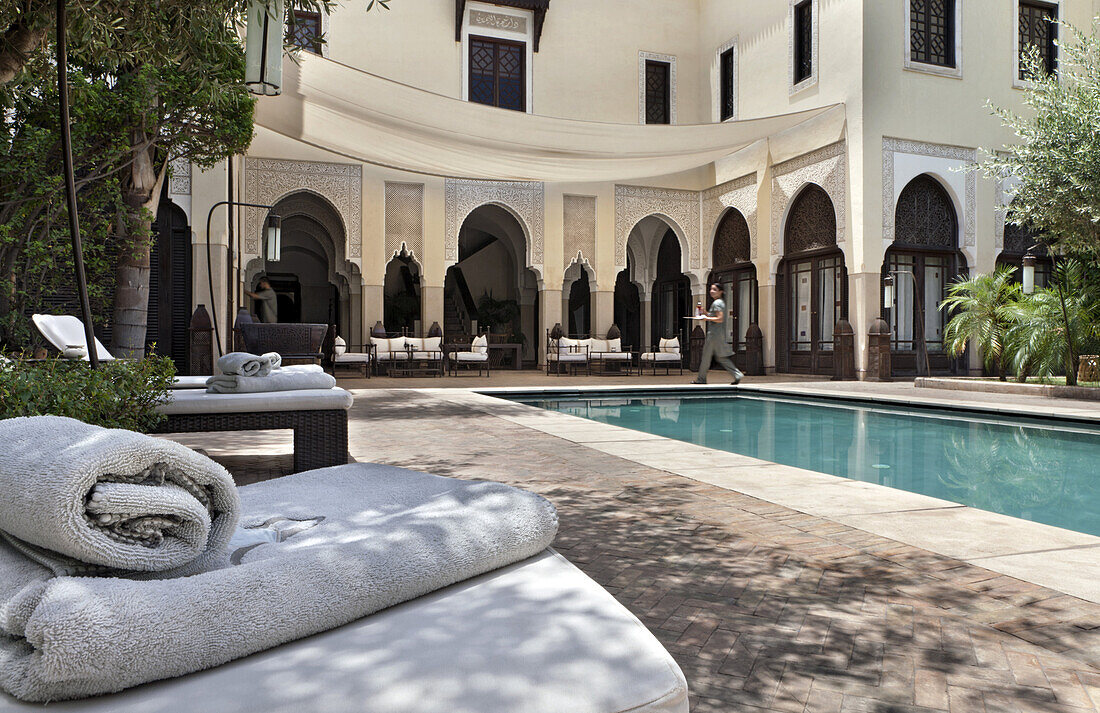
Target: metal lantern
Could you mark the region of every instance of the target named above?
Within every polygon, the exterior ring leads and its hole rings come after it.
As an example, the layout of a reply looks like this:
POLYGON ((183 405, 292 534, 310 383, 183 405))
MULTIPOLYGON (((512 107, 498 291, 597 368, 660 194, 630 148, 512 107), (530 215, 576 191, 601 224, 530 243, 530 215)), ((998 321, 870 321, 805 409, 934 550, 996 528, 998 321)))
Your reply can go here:
POLYGON ((1022 290, 1024 294, 1033 294, 1035 287, 1035 269, 1036 259, 1034 255, 1027 253, 1022 260, 1022 290))
POLYGON ((271 262, 279 262, 281 258, 281 217, 276 215, 268 215, 266 222, 266 248, 265 253, 266 261, 271 262))
POLYGON ((894 299, 894 280, 893 275, 887 274, 883 281, 883 310, 889 310, 892 308, 894 299))
POLYGON ((246 72, 245 83, 249 92, 259 95, 272 96, 281 94, 282 74, 282 61, 285 11, 284 0, 253 0, 249 3, 246 42, 246 72))

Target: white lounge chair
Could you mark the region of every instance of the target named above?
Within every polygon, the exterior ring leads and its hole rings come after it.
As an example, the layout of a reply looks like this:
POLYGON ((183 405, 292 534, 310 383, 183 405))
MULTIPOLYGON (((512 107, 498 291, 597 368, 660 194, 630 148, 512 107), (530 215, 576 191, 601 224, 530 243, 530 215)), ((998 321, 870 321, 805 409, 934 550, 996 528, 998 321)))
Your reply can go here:
POLYGON ((640 355, 640 365, 643 369, 646 365, 651 366, 655 375, 658 367, 664 367, 667 375, 672 367, 678 368, 680 373, 683 374, 683 362, 680 343, 678 337, 672 338, 661 338, 656 351, 645 352, 640 355))
POLYGON ((486 335, 480 335, 472 340, 470 345, 464 349, 465 345, 448 345, 444 347, 447 358, 448 371, 452 375, 457 375, 458 367, 465 367, 467 370, 477 368, 479 377, 484 370, 486 377, 490 376, 490 364, 488 352, 488 341, 486 335))
MULTIPOLYGON (((85 349, 83 360, 89 361, 84 324, 80 319, 70 315, 33 314, 31 319, 44 337, 58 350, 62 351, 71 346, 79 346, 85 349)), ((93 337, 98 358, 102 361, 108 361, 116 359, 98 339, 93 337)))

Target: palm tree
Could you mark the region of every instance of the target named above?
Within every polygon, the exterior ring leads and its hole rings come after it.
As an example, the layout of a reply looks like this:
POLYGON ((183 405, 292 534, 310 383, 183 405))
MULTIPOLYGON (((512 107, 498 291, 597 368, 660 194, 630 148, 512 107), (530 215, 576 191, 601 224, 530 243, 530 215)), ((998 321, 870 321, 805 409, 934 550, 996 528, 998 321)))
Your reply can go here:
POLYGON ((1005 373, 1012 354, 1007 345, 1007 335, 1014 322, 1016 303, 1020 296, 1020 287, 1013 283, 1014 266, 1000 266, 991 274, 981 274, 968 278, 961 277, 949 287, 948 296, 939 307, 954 313, 945 330, 944 341, 945 348, 951 356, 959 356, 971 340, 975 341, 989 370, 996 370, 999 380, 1006 381, 1005 373))
POLYGON ((1016 348, 1016 366, 1028 365, 1033 372, 1044 377, 1064 371, 1067 386, 1077 385, 1077 365, 1081 354, 1092 353, 1100 343, 1100 302, 1095 285, 1090 284, 1086 267, 1079 261, 1067 258, 1059 261, 1053 273, 1050 285, 1019 302, 1016 309, 1016 325, 1011 329, 1010 340, 1016 348))

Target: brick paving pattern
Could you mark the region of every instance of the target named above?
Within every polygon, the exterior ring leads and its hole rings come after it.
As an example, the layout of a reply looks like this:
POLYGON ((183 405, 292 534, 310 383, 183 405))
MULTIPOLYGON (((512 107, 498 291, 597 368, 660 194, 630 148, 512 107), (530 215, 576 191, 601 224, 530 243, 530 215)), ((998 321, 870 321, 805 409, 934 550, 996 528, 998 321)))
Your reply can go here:
MULTIPOLYGON (((547 495, 560 511, 561 529, 554 546, 638 616, 675 657, 688 679, 693 711, 734 711, 1022 713, 1100 711, 1100 606, 823 519, 627 461, 427 395, 406 391, 379 390, 358 394, 349 429, 354 460, 387 463, 450 476, 506 482, 547 495)), ((287 456, 222 459, 234 473, 249 481, 274 476, 290 469, 287 456)))

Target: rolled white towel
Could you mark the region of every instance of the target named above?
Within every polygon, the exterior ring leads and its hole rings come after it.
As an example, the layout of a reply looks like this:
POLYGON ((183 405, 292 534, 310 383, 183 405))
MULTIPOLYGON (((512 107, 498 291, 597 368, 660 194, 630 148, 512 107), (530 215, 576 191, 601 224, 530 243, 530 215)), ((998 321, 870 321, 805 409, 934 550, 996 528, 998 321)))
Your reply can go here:
POLYGON ((19 551, 57 574, 98 574, 105 570, 133 572, 198 572, 223 559, 239 514, 239 500, 231 475, 217 463, 177 443, 127 431, 97 427, 70 418, 43 416, 0 420, 0 535, 19 551))
POLYGON ((260 356, 244 352, 230 352, 220 357, 217 361, 218 370, 224 374, 231 375, 252 376, 267 376, 273 368, 271 358, 267 354, 260 356))
POLYGON ((269 360, 272 369, 280 368, 282 364, 282 358, 280 354, 276 352, 268 352, 261 355, 261 358, 265 358, 269 360))
POLYGON ((317 389, 330 389, 335 387, 336 383, 335 379, 315 365, 305 365, 312 368, 308 370, 298 370, 298 367, 286 367, 274 370, 266 376, 258 377, 248 377, 228 374, 216 375, 207 380, 207 393, 257 393, 296 390, 317 389))

